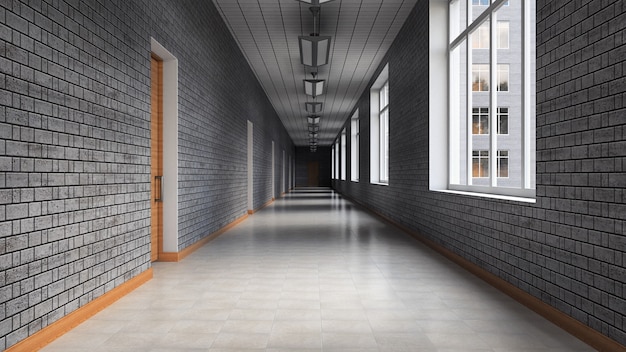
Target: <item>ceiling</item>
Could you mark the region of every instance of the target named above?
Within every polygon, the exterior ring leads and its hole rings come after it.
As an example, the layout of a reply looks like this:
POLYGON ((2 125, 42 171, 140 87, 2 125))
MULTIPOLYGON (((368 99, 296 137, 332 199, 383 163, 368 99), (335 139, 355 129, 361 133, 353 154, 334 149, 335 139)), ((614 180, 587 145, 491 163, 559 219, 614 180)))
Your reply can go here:
MULTIPOLYGON (((304 93, 303 79, 312 77, 300 62, 298 36, 313 33, 313 17, 308 4, 295 0, 213 0, 239 46, 296 146, 308 146, 307 114, 304 103, 314 99, 304 93)), ((318 79, 325 79, 327 84, 326 93, 315 100, 324 104, 320 120, 319 146, 331 145, 360 97, 417 0, 335 0, 321 5, 319 34, 332 36, 329 64, 319 67, 318 79)))

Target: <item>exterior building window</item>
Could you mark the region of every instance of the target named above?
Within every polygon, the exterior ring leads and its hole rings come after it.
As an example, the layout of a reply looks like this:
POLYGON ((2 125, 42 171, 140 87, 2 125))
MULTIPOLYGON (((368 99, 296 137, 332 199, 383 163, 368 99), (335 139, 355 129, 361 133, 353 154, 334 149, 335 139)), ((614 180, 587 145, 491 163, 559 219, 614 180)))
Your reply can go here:
POLYGON ((389 98, 389 69, 387 64, 383 69, 374 83, 370 91, 370 183, 387 185, 389 181, 389 113, 390 109, 389 98))
MULTIPOLYGON (((489 92, 490 73, 490 69, 488 64, 472 64, 472 91, 477 92, 489 92)), ((501 91, 503 92, 508 91, 509 81, 509 66, 505 64, 501 64, 497 66, 497 91, 501 91)))
POLYGON ((497 177, 503 178, 507 178, 509 177, 508 168, 508 151, 500 150, 499 149, 497 156, 497 169, 498 167, 497 173, 498 171, 497 177))
MULTIPOLYGON (((490 27, 489 22, 484 22, 472 35, 472 49, 489 49, 490 45, 490 27)), ((509 49, 509 21, 498 21, 497 24, 497 36, 496 36, 498 45, 497 48, 500 49, 509 49)))
POLYGON ((341 180, 346 180, 346 172, 347 164, 346 151, 347 147, 346 138, 346 129, 344 128, 341 133, 341 180))
MULTIPOLYGON (((485 178, 489 177, 489 150, 474 150, 472 156, 472 176, 475 178, 485 178)), ((497 153, 497 177, 502 178, 509 178, 508 165, 508 151, 498 150, 497 153)))
POLYGON ((505 107, 499 107, 497 117, 498 115, 498 120, 497 124, 498 130, 498 134, 502 135, 506 135, 509 134, 508 131, 508 126, 509 112, 508 114, 509 109, 505 107))
POLYGON ((489 117, 488 108, 484 107, 476 107, 478 108, 473 108, 472 112, 472 134, 489 134, 489 117))
POLYGON ((360 133, 359 112, 357 110, 352 117, 351 122, 351 129, 350 127, 351 135, 351 173, 351 181, 358 182, 359 180, 359 153, 360 133))
POLYGON ((448 61, 448 139, 449 156, 447 189, 519 197, 532 200, 535 196, 535 151, 536 147, 535 132, 536 81, 535 62, 535 0, 521 0, 509 3, 503 0, 451 0, 448 5, 449 24, 448 61))
POLYGON ((476 178, 484 178, 489 177, 489 150, 474 150, 472 157, 472 176, 476 178))
MULTIPOLYGON (((489 135, 489 108, 485 107, 473 107, 472 110, 472 135, 489 135)), ((497 134, 508 134, 508 108, 504 107, 499 107, 497 115, 498 119, 497 124, 497 134)))

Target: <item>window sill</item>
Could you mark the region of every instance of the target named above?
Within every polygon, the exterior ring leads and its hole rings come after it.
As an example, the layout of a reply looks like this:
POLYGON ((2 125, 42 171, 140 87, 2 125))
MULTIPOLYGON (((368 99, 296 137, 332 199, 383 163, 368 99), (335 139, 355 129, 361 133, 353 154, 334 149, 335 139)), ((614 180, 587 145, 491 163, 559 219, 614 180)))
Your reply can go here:
POLYGON ((389 185, 389 183, 377 182, 375 182, 371 181, 370 184, 376 185, 387 186, 389 185))
POLYGON ((464 195, 485 198, 513 201, 527 203, 536 203, 536 198, 523 197, 519 196, 504 195, 496 194, 485 193, 465 191, 455 190, 443 190, 431 189, 431 191, 460 195, 464 195))

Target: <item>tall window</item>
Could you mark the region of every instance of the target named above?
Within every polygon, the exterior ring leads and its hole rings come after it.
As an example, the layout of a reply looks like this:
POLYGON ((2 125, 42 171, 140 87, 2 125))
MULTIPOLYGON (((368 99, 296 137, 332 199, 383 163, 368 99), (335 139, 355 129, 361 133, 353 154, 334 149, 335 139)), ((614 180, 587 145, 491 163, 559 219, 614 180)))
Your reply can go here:
POLYGON ((340 142, 338 137, 335 141, 335 179, 339 179, 340 177, 340 142))
POLYGON ((351 181, 358 182, 359 180, 359 145, 360 141, 359 130, 360 126, 359 121, 359 111, 357 110, 353 115, 351 119, 351 125, 350 129, 351 133, 351 170, 351 181))
POLYGON ((448 189, 534 198, 535 180, 535 28, 535 0, 520 0, 512 2, 501 0, 451 0, 449 4, 450 37, 448 47, 449 69, 449 133, 448 138, 450 157, 448 168, 449 176, 448 189))
POLYGON ((388 179, 389 153, 388 154, 389 136, 389 82, 387 81, 380 90, 379 94, 380 102, 379 109, 380 109, 379 113, 380 153, 380 182, 388 183, 388 179))
POLYGON ((370 153, 370 176, 371 182, 384 185, 388 184, 389 158, 389 93, 388 70, 388 65, 385 66, 373 85, 370 92, 370 153))
POLYGON ((335 147, 334 144, 331 148, 331 177, 332 179, 336 179, 335 170, 335 160, 336 158, 335 147))
POLYGON ((347 164, 346 151, 347 147, 346 138, 346 129, 344 128, 341 133, 341 180, 346 180, 347 164))

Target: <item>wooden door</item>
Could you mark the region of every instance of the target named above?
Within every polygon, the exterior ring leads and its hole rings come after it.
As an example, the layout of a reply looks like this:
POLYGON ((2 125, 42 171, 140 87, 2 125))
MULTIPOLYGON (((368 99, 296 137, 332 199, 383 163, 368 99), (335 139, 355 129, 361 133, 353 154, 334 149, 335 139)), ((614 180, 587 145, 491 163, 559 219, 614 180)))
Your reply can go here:
POLYGON ((156 261, 162 250, 163 224, 163 201, 162 197, 163 183, 163 81, 163 68, 162 61, 153 55, 151 58, 151 261, 156 261))
POLYGON ((319 162, 315 161, 310 161, 307 165, 307 186, 312 187, 318 187, 319 185, 319 162))

